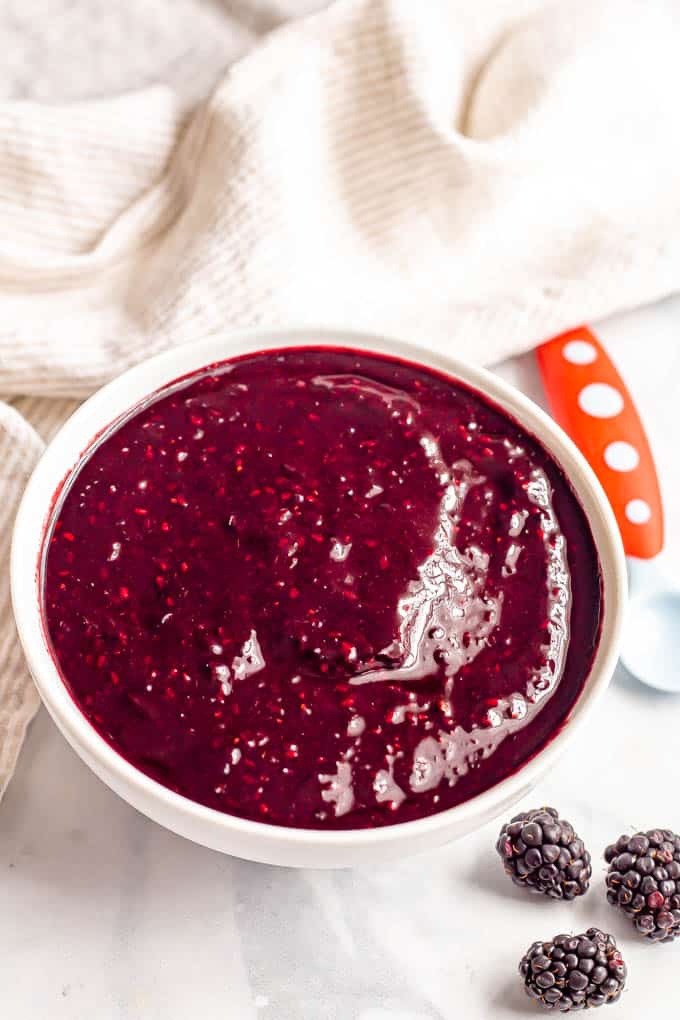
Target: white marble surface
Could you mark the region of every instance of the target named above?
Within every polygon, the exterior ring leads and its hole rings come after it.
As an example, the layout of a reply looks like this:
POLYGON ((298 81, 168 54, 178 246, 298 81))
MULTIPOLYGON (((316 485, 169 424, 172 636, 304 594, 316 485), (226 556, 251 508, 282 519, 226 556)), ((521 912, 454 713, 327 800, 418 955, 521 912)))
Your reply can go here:
MULTIPOLYGON (((329 873, 287 871, 248 864, 191 845, 141 817, 109 791, 79 762, 42 711, 32 728, 17 773, 0 808, 1 1014, 13 1020, 395 1020, 472 1020, 539 1015, 524 994, 515 967, 526 946, 535 939, 599 924, 618 936, 630 969, 629 988, 611 1015, 619 1020, 637 1020, 652 1013, 675 1016, 680 945, 650 947, 604 902, 601 849, 621 832, 658 825, 680 828, 678 735, 680 731, 680 699, 645 690, 619 669, 600 712, 559 765, 524 806, 551 802, 575 823, 594 855, 594 887, 579 903, 562 905, 523 895, 507 882, 493 848, 497 822, 453 846, 379 870, 329 873)), ((677 574, 680 563, 680 483, 677 443, 680 402, 680 298, 603 324, 600 331, 626 375, 650 431, 662 478, 668 519, 667 567, 677 574)), ((501 367, 502 373, 534 396, 541 396, 531 356, 501 367)))

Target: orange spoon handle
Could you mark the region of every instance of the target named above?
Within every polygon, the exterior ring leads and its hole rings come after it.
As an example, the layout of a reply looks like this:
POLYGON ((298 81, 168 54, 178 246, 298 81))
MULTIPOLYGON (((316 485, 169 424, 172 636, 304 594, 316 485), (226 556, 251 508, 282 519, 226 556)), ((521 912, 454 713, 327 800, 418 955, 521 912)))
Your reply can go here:
POLYGON ((579 327, 541 345, 537 350, 537 359, 552 414, 580 449, 597 475, 610 501, 620 529, 626 554, 641 559, 653 558, 662 550, 664 538, 663 511, 660 490, 652 453, 640 418, 632 399, 615 366, 594 334, 585 327, 579 327))

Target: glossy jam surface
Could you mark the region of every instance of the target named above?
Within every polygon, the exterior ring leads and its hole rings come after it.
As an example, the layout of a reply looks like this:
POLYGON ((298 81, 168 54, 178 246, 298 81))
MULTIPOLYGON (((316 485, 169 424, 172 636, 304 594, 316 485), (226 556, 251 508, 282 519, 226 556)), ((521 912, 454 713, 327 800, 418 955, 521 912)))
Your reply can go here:
POLYGON ((48 539, 44 572, 45 617, 56 660, 76 702, 101 735, 130 762, 168 787, 210 807, 251 819, 292 826, 342 828, 377 826, 422 817, 470 798, 513 772, 555 734, 577 698, 588 673, 598 638, 601 605, 599 564, 586 517, 558 466, 537 441, 479 395, 425 368, 367 353, 312 348, 252 354, 179 383, 130 416, 100 441, 69 482, 48 539))

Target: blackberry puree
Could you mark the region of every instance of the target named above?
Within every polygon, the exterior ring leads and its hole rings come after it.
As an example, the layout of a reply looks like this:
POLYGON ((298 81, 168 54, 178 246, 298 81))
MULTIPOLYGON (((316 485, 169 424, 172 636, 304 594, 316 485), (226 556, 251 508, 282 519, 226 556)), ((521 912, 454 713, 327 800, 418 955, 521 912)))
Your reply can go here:
POLYGON ((98 732, 129 762, 174 791, 218 810, 258 821, 309 828, 360 828, 417 819, 465 801, 509 775, 544 746, 564 722, 587 678, 599 635, 601 596, 599 561, 586 517, 559 466, 539 443, 502 411, 468 388, 432 370, 388 357, 343 349, 309 348, 262 352, 205 369, 154 396, 101 438, 67 482, 47 538, 43 575, 45 619, 55 658, 75 702, 98 732))

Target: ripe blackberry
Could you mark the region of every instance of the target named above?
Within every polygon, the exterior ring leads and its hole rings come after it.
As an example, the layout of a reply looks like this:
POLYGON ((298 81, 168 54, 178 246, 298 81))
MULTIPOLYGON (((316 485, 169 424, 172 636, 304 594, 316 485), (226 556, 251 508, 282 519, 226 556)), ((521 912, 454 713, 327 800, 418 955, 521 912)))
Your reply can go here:
POLYGON ((625 985, 627 970, 613 937, 595 928, 590 928, 583 934, 574 936, 558 935, 550 942, 534 942, 520 962, 519 969, 524 979, 526 993, 546 1008, 564 1012, 598 1006, 617 1001, 625 985))
POLYGON ((557 811, 549 806, 516 815, 500 832, 496 848, 503 861, 505 870, 514 883, 557 899, 571 900, 587 892, 592 872, 590 855, 568 821, 559 819, 557 811))
POLYGON ((623 835, 605 850, 605 858, 609 866, 606 880, 608 901, 621 909, 632 918, 635 930, 652 941, 669 942, 680 935, 680 836, 669 830, 658 829, 637 833, 633 836, 623 835))

